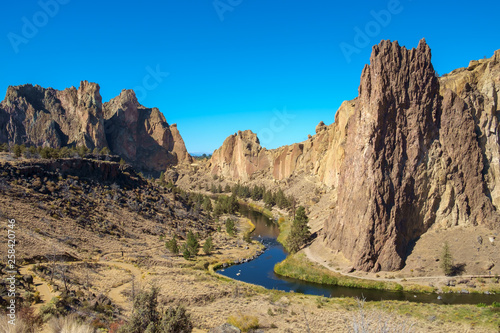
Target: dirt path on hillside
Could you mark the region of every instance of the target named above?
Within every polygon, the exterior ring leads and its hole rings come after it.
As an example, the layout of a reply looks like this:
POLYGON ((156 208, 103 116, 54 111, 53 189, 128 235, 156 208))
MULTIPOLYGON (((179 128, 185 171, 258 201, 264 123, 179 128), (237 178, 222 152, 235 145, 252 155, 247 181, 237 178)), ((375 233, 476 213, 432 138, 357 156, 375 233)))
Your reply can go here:
POLYGON ((437 276, 414 277, 394 278, 373 277, 369 276, 359 276, 353 273, 347 273, 333 268, 328 265, 328 261, 323 257, 319 255, 317 251, 312 251, 310 246, 303 250, 303 252, 310 261, 317 263, 331 271, 340 275, 360 279, 376 281, 391 282, 395 282, 400 283, 404 280, 409 281, 420 281, 431 282, 439 280, 454 278, 494 278, 490 275, 470 275, 448 276, 441 275, 437 276))
MULTIPOLYGON (((123 311, 122 314, 127 314, 131 312, 132 308, 132 302, 126 297, 121 293, 125 290, 132 287, 132 282, 135 280, 139 280, 143 272, 137 267, 133 265, 133 264, 115 261, 99 261, 100 264, 115 266, 120 268, 126 270, 130 271, 130 277, 129 281, 125 283, 120 286, 113 288, 109 291, 108 296, 111 301, 123 311)), ((135 287, 138 288, 138 286, 135 287)))
POLYGON ((20 267, 19 271, 21 275, 29 275, 33 276, 33 283, 35 287, 36 291, 38 291, 40 295, 40 302, 33 305, 32 306, 37 314, 41 307, 50 301, 54 297, 58 296, 59 293, 52 291, 48 284, 32 271, 30 268, 33 268, 34 264, 20 267))
MULTIPOLYGON (((136 279, 140 278, 142 271, 132 264, 115 261, 98 261, 99 264, 104 265, 115 266, 124 270, 130 271, 131 277, 129 281, 117 287, 111 289, 108 296, 114 303, 123 309, 126 310, 131 307, 130 302, 120 293, 132 284, 132 279, 136 279)), ((58 296, 59 293, 52 291, 47 283, 31 270, 34 265, 21 266, 19 270, 22 275, 29 275, 33 276, 33 281, 35 288, 40 294, 40 302, 32 305, 36 312, 38 312, 40 308, 47 303, 54 297, 58 296)), ((83 261, 73 261, 66 264, 71 265, 83 263, 83 261)))

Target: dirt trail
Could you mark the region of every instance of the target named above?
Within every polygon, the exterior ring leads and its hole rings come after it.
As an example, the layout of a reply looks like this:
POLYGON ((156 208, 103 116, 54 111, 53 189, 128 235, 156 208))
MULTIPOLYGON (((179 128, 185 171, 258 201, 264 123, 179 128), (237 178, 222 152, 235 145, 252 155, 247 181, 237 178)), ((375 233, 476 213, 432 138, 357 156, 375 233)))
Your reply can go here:
POLYGON ((114 261, 99 261, 100 264, 110 265, 118 267, 122 269, 130 271, 130 280, 120 286, 111 289, 108 296, 115 305, 122 309, 125 313, 129 313, 132 308, 132 303, 121 293, 125 290, 131 286, 134 279, 138 281, 143 272, 138 268, 132 264, 122 262, 114 261))
MULTIPOLYGON (((323 258, 315 252, 311 251, 310 247, 306 247, 303 251, 307 258, 311 261, 321 265, 322 266, 333 272, 341 275, 360 279, 377 281, 394 282, 400 283, 404 281, 401 280, 413 280, 411 281, 426 280, 428 283, 428 280, 436 280, 453 278, 453 277, 441 275, 439 276, 426 276, 416 277, 394 278, 386 278, 378 277, 362 276, 362 277, 352 273, 346 273, 335 269, 331 267, 327 264, 327 260, 323 258)), ((488 275, 461 275, 454 277, 467 278, 491 278, 494 276, 488 275)))
POLYGON ((36 289, 40 294, 40 302, 33 305, 36 313, 38 313, 39 309, 53 298, 59 295, 59 293, 53 292, 45 281, 44 281, 30 270, 34 265, 27 265, 29 266, 24 266, 19 269, 21 275, 33 275, 33 282, 36 289))

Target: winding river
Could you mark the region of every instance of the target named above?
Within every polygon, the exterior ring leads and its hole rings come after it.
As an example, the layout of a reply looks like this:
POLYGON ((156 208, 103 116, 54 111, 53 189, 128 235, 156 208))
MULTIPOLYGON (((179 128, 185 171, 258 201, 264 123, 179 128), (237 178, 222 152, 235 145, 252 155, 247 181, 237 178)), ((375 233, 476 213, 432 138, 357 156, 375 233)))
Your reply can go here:
POLYGON ((364 298, 368 301, 392 300, 444 304, 472 304, 483 303, 490 304, 494 301, 500 301, 500 295, 472 294, 426 294, 366 289, 353 288, 318 284, 281 276, 274 273, 274 265, 286 258, 287 254, 283 247, 277 240, 279 233, 279 226, 261 213, 241 204, 240 213, 250 219, 256 227, 251 237, 266 245, 266 250, 257 258, 248 262, 220 269, 216 273, 241 281, 262 286, 268 289, 274 289, 291 292, 332 297, 355 297, 364 298))

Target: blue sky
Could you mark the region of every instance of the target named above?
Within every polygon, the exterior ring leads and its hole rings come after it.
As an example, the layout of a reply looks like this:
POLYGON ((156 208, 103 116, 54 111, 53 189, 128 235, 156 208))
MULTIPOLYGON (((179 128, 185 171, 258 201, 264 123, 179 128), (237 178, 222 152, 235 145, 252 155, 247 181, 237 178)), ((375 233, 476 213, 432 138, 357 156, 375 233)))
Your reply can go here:
POLYGON ((72 86, 78 87, 81 79, 99 83, 104 102, 114 97, 123 89, 137 89, 142 104, 148 107, 159 107, 171 125, 176 122, 190 152, 210 152, 219 147, 227 136, 239 130, 251 129, 259 135, 264 146, 272 148, 305 140, 319 122, 332 123, 336 112, 342 101, 356 97, 362 68, 369 60, 372 45, 383 39, 397 40, 408 48, 415 47, 424 36, 432 49, 435 69, 441 74, 466 66, 470 60, 491 56, 500 46, 497 12, 500 6, 497 1, 478 1, 473 4, 454 1, 405 0, 342 2, 327 0, 296 1, 272 0, 205 0, 161 1, 28 0, 3 2, 0 23, 0 95, 4 96, 7 86, 29 83, 60 89, 72 86))

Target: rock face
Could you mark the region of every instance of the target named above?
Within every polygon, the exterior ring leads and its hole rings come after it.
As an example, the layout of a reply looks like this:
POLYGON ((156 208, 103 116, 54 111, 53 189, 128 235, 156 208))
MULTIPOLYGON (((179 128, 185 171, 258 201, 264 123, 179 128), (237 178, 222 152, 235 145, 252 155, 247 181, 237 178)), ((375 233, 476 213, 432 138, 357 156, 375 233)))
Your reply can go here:
POLYGON ((82 81, 78 89, 73 87, 60 91, 50 88, 46 89, 39 86, 25 85, 8 88, 5 100, 0 105, 0 142, 56 147, 71 145, 83 145, 91 149, 107 147, 133 165, 145 171, 160 172, 170 165, 192 160, 175 125, 169 126, 164 117, 156 108, 148 109, 138 103, 133 90, 123 91, 118 97, 103 105, 98 84, 82 81))
POLYGON ((213 153, 211 160, 212 173, 224 176, 232 179, 249 180, 254 173, 260 170, 267 170, 270 166, 270 161, 265 149, 262 148, 256 135, 250 129, 230 136, 226 139, 221 147, 213 153))
POLYGON ((345 142, 345 132, 347 120, 354 110, 354 101, 346 101, 341 106, 335 117, 335 122, 328 127, 322 122, 317 126, 315 135, 303 142, 270 150, 261 147, 256 134, 248 130, 229 136, 224 142, 222 146, 213 153, 209 167, 212 174, 221 175, 230 179, 248 181, 260 175, 268 176, 278 180, 284 180, 297 173, 304 173, 316 175, 320 183, 329 186, 336 186, 339 176, 338 171, 339 163, 343 155, 343 146, 345 142))
POLYGON ((39 86, 33 86, 29 84, 15 87, 8 87, 5 99, 0 106, 0 141, 5 142, 10 142, 18 144, 25 143, 58 147, 70 144, 84 145, 91 148, 97 147, 101 148, 106 146, 102 105, 102 99, 99 93, 99 85, 83 81, 79 89, 72 87, 60 92, 51 88, 45 89, 39 86))
POLYGON ((498 99, 500 91, 500 50, 492 58, 471 62, 468 68, 456 70, 438 80, 431 62, 431 50, 423 39, 416 49, 409 50, 395 42, 383 41, 374 47, 369 64, 363 69, 358 97, 352 101, 343 103, 337 112, 334 124, 327 126, 321 122, 316 128, 316 135, 301 143, 270 150, 260 147, 257 137, 246 132, 230 137, 212 157, 212 173, 225 175, 234 179, 249 180, 261 173, 273 179, 286 179, 299 174, 314 175, 318 184, 329 186, 332 204, 322 234, 326 245, 340 252, 351 261, 355 269, 369 271, 401 269, 414 243, 431 228, 449 229, 458 226, 473 226, 480 225, 500 230, 500 217, 497 212, 500 202, 500 154, 498 118, 500 114, 498 99))
POLYGON ((115 161, 102 161, 93 159, 81 158, 65 158, 67 159, 45 160, 39 160, 20 163, 11 166, 8 162, 0 165, 2 172, 6 172, 11 175, 25 179, 29 177, 35 177, 43 178, 57 182, 60 177, 76 176, 80 179, 107 185, 115 184, 123 187, 134 188, 148 184, 143 178, 139 177, 133 168, 127 164, 123 165, 115 161))
POLYGON ((349 124, 346 147, 346 154, 340 173, 336 207, 325 227, 325 235, 331 247, 341 250, 344 255, 353 261, 357 269, 368 270, 395 270, 403 267, 409 245, 438 221, 451 225, 498 223, 499 219, 492 204, 487 195, 481 173, 484 168, 483 158, 475 130, 475 124, 470 110, 463 101, 451 91, 447 91, 443 99, 439 93, 439 83, 431 63, 431 52, 425 41, 421 41, 417 49, 407 50, 394 42, 385 41, 373 48, 370 65, 365 67, 362 74, 358 101, 354 115, 349 124))
POLYGON ((159 171, 165 170, 166 166, 173 165, 186 161, 191 161, 191 157, 187 152, 184 142, 177 129, 177 124, 169 126, 163 114, 156 108, 146 108, 138 103, 135 93, 131 90, 124 90, 115 98, 104 104, 105 131, 108 144, 111 150, 142 170, 159 171))

